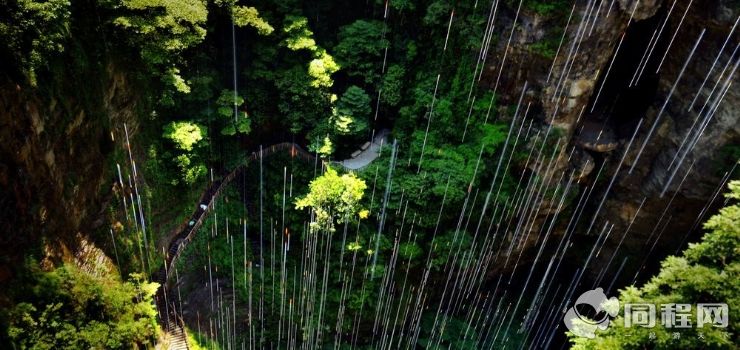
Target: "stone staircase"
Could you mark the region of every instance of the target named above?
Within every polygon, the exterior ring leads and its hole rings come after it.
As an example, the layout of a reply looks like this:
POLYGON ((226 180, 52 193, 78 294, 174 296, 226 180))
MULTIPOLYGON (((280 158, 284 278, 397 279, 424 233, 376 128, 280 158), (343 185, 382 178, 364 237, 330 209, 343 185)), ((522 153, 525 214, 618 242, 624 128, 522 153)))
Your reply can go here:
MULTIPOLYGON (((176 307, 176 303, 173 302, 175 297, 173 293, 167 290, 167 298, 157 298, 157 308, 159 312, 161 325, 166 334, 166 339, 168 340, 167 349, 172 350, 188 350, 187 335, 184 326, 184 322, 180 316, 176 307)), ((155 279, 160 279, 160 276, 155 276, 155 279)), ((161 296, 165 295, 163 292, 161 296)))

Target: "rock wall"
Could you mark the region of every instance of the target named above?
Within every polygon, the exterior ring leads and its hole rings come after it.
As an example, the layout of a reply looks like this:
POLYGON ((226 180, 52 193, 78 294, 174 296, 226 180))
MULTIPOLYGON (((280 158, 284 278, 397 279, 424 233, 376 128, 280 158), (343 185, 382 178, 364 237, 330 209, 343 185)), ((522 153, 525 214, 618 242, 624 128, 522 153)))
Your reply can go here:
POLYGON ((136 130, 137 120, 136 115, 137 97, 125 76, 111 65, 98 77, 99 81, 74 81, 75 77, 67 72, 60 72, 39 83, 38 87, 15 82, 8 78, 0 81, 0 150, 0 201, 3 209, 0 213, 0 272, 0 282, 12 277, 16 268, 28 254, 35 251, 37 257, 45 257, 47 263, 54 264, 60 261, 75 261, 76 256, 88 256, 96 250, 95 259, 106 258, 87 236, 103 224, 103 215, 112 194, 110 185, 114 176, 110 171, 109 159, 114 150, 114 135, 123 135, 123 131, 113 130, 128 122, 129 130, 136 130))
MULTIPOLYGON (((542 174, 572 170, 581 190, 594 186, 594 194, 587 205, 581 225, 574 232, 581 236, 596 235, 605 222, 615 225, 599 259, 609 258, 643 200, 645 201, 621 249, 629 257, 627 266, 636 269, 654 244, 653 261, 675 251, 694 225, 705 204, 710 200, 721 181, 722 176, 735 160, 724 156, 723 150, 740 145, 739 91, 730 87, 692 150, 688 152, 664 193, 663 189, 672 174, 671 163, 678 164, 683 152, 676 155, 686 135, 700 129, 701 119, 695 123, 700 113, 710 109, 734 64, 732 55, 739 38, 737 29, 727 40, 740 10, 732 1, 695 0, 686 12, 689 1, 621 1, 578 1, 565 38, 554 61, 532 52, 531 46, 545 37, 557 19, 547 18, 526 9, 519 15, 511 46, 506 45, 516 8, 504 8, 501 13, 500 41, 491 51, 483 83, 492 88, 500 80, 497 90, 505 104, 516 104, 525 80, 529 86, 524 102, 531 105, 529 117, 539 120, 542 129, 549 123, 561 130, 566 144, 554 167, 545 170, 541 163, 530 166, 542 174), (615 173, 616 179, 591 231, 587 232, 588 224, 615 173), (707 30, 672 93, 672 88, 702 30, 707 30), (640 127, 621 167, 620 162, 638 123, 640 127), (499 77, 499 67, 506 51, 508 56, 499 77), (712 68, 726 38, 728 43, 712 68), (698 91, 699 95, 693 106, 688 108, 698 91), (715 94, 710 98, 710 90, 717 84, 715 94), (595 176, 603 164, 603 175, 595 176), (651 45, 655 46, 651 54, 646 54, 651 45), (669 96, 664 112, 659 112, 669 96), (720 73, 729 61, 729 68, 720 73), (644 152, 637 156, 644 143, 644 152), (709 98, 709 106, 702 108, 709 98)), ((537 234, 532 234, 530 246, 536 242, 537 234)))

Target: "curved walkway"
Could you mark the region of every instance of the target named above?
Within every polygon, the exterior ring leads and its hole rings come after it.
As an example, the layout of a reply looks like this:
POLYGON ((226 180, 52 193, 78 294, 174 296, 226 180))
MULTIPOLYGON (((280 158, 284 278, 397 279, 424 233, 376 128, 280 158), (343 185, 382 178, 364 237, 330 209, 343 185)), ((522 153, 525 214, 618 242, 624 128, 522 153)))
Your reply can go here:
MULTIPOLYGON (((221 180, 215 180, 200 197, 195 210, 187 222, 194 224, 185 226, 169 243, 163 266, 152 277, 153 281, 159 283, 160 287, 155 295, 157 307, 160 314, 160 319, 170 339, 170 349, 187 349, 186 336, 182 319, 174 301, 176 296, 166 287, 174 265, 187 244, 191 241, 202 225, 208 213, 211 209, 216 199, 230 183, 234 179, 246 169, 251 162, 271 155, 281 151, 288 151, 290 155, 311 162, 316 161, 316 156, 308 152, 296 143, 286 142, 273 145, 258 152, 254 152, 246 159, 245 163, 240 165, 221 180)), ((333 163, 350 170, 358 170, 368 165, 379 156, 380 149, 388 134, 388 130, 382 130, 367 147, 354 157, 350 159, 333 163)))
POLYGON ((355 157, 338 162, 337 163, 350 170, 357 170, 365 167, 379 157, 382 146, 387 143, 387 137, 389 133, 389 130, 383 128, 373 139, 373 141, 368 143, 362 147, 363 149, 355 153, 355 157))

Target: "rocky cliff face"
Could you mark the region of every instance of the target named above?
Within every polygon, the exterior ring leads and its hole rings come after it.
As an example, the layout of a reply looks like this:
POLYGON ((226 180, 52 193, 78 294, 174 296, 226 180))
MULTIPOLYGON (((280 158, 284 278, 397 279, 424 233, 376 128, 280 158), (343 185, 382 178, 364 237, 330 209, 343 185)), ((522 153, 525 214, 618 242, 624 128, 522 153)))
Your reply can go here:
POLYGON ((114 150, 114 136, 124 134, 113 129, 122 128, 123 123, 128 123, 130 129, 136 129, 136 111, 137 99, 124 75, 110 65, 98 81, 73 82, 75 78, 63 73, 36 87, 21 84, 7 79, 0 84, 0 153, 0 200, 3 210, 0 214, 0 257, 0 282, 13 276, 14 267, 30 249, 42 249, 38 242, 43 242, 44 252, 38 251, 37 256, 45 256, 52 263, 72 259, 84 264, 88 260, 107 259, 86 236, 101 225, 106 203, 111 197, 110 185, 114 174, 110 173, 109 157, 114 150))
MULTIPOLYGON (((525 9, 520 15, 510 48, 504 37, 491 52, 484 83, 492 87, 500 80, 498 90, 505 102, 516 103, 525 80, 529 87, 524 102, 532 105, 530 117, 553 125, 561 130, 567 145, 560 154, 553 168, 547 169, 540 163, 531 167, 540 172, 573 171, 582 191, 594 186, 594 192, 584 212, 586 224, 576 230, 576 235, 596 235, 605 222, 616 225, 604 247, 605 253, 615 248, 638 209, 643 204, 620 251, 629 255, 628 264, 638 266, 654 244, 653 257, 674 252, 695 224, 705 205, 713 196, 726 172, 736 160, 726 152, 740 145, 739 91, 728 84, 735 80, 731 74, 738 57, 734 52, 740 36, 733 26, 740 11, 732 1, 693 1, 689 9, 689 1, 645 1, 621 0, 616 2, 598 1, 577 2, 563 42, 554 61, 532 52, 531 46, 546 37, 555 20, 525 9), (608 195, 590 232, 586 231, 604 193, 608 195), (508 49, 507 60, 499 80, 499 65, 508 49), (622 157, 634 133, 635 137, 622 163, 622 157), (616 173, 614 184, 607 194, 608 183, 616 173), (692 56, 692 49, 703 31, 703 35, 692 56), (603 165, 602 175, 596 177, 603 165)), ((503 10, 500 31, 508 37, 516 8, 503 10)))

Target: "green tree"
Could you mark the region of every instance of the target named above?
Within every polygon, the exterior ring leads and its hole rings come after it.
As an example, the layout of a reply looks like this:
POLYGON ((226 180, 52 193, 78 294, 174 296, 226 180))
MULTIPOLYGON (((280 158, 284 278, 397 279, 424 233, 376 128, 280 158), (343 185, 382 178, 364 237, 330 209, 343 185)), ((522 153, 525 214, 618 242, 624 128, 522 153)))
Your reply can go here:
POLYGON ((341 66, 345 68, 350 76, 362 78, 366 84, 373 84, 378 81, 380 74, 380 62, 382 62, 384 50, 389 42, 383 37, 383 23, 379 21, 374 21, 358 20, 351 24, 341 28, 338 35, 339 43, 335 46, 334 51, 341 66))
POLYGON ((363 196, 366 185, 365 181, 358 178, 353 174, 344 174, 340 176, 337 171, 329 167, 323 175, 310 182, 308 194, 296 200, 296 209, 311 208, 315 215, 315 221, 311 223, 311 229, 316 232, 323 231, 331 233, 335 231, 335 223, 343 223, 353 218, 358 219, 361 210, 359 203, 363 196))
POLYGON ((278 104, 278 109, 284 119, 288 121, 288 125, 291 132, 297 133, 314 129, 321 122, 323 117, 329 115, 330 107, 330 95, 325 91, 310 86, 306 83, 312 79, 308 74, 305 68, 301 66, 294 66, 290 69, 286 70, 279 74, 275 82, 279 95, 278 104))
POLYGON ((260 35, 269 35, 275 30, 268 22, 259 16, 259 12, 255 7, 241 6, 234 6, 232 9, 232 17, 235 25, 240 27, 249 26, 255 28, 260 35))
POLYGON ((69 0, 56 0, 42 1, 22 0, 18 1, 3 1, 3 10, 0 14, 0 46, 2 55, 0 59, 7 61, 3 64, 17 64, 16 68, 26 75, 32 84, 36 85, 36 70, 49 56, 64 51, 64 41, 68 39, 71 13, 71 4, 69 0))
POLYGON ((360 133, 366 130, 368 126, 368 120, 372 112, 370 96, 361 88, 353 85, 349 87, 339 99, 336 105, 334 116, 334 123, 335 129, 338 133, 343 135, 356 134, 360 133))
POLYGON ((200 43, 206 36, 205 25, 208 13, 206 2, 201 0, 110 0, 104 3, 114 12, 113 24, 121 30, 121 37, 133 47, 138 49, 143 62, 154 72, 161 71, 163 82, 168 83, 178 91, 185 93, 189 92, 186 84, 179 74, 174 58, 186 49, 200 43))
POLYGON ((403 93, 403 81, 405 73, 405 69, 399 65, 391 65, 383 77, 381 89, 380 99, 382 103, 392 107, 397 106, 401 101, 403 93))
POLYGON ((313 79, 310 83, 311 86, 317 88, 330 88, 333 84, 332 74, 338 71, 340 67, 335 61, 332 56, 327 53, 325 49, 317 49, 315 52, 315 58, 309 62, 308 73, 313 79))
POLYGON ((129 281, 123 282, 108 275, 94 276, 82 271, 74 265, 67 264, 48 272, 44 272, 35 267, 31 269, 27 289, 20 297, 20 301, 8 313, 8 333, 14 348, 48 349, 71 348, 128 349, 152 346, 158 329, 156 318, 157 313, 153 303, 153 297, 158 287, 155 283, 147 283, 140 274, 132 274, 129 281))
POLYGON ((172 156, 172 160, 180 171, 181 179, 172 179, 172 185, 176 184, 181 180, 190 185, 194 183, 207 173, 207 169, 199 154, 199 149, 207 145, 207 129, 199 124, 187 121, 173 121, 164 126, 163 138, 170 140, 175 145, 176 153, 172 156))
POLYGON ((251 130, 251 121, 246 111, 240 111, 239 108, 243 105, 245 101, 242 97, 237 95, 233 90, 223 90, 216 102, 218 106, 217 111, 224 121, 225 125, 221 130, 222 135, 232 136, 238 133, 241 134, 248 134, 251 130), (235 110, 237 114, 235 117, 235 110))
POLYGON ((311 57, 306 67, 301 61, 277 75, 275 83, 279 93, 278 109, 289 122, 290 130, 294 133, 311 131, 315 134, 325 135, 324 131, 318 129, 327 129, 329 113, 334 98, 329 89, 333 84, 332 75, 340 68, 329 53, 324 49, 318 46, 313 38, 313 33, 308 26, 306 17, 288 15, 284 21, 283 31, 285 38, 281 41, 282 45, 292 51, 307 51, 311 57))
MULTIPOLYGON (((615 318, 608 329, 602 332, 597 332, 595 339, 581 338, 569 333, 570 340, 573 344, 573 349, 636 349, 653 348, 664 349, 668 348, 683 349, 696 348, 735 349, 738 339, 735 320, 740 316, 740 232, 740 204, 736 203, 740 198, 740 181, 734 181, 729 184, 730 192, 727 196, 736 202, 722 209, 704 224, 704 228, 708 231, 699 243, 690 244, 681 256, 671 256, 662 261, 660 273, 640 288, 630 286, 620 291, 619 303, 622 309, 625 303, 647 303, 656 305, 678 303, 695 305, 701 303, 723 302, 728 304, 730 322, 727 329, 710 327, 681 329, 667 328, 660 324, 653 328, 625 327, 623 316, 615 318), (679 332, 680 337, 674 337, 673 332, 679 332), (655 339, 651 339, 650 332, 655 334, 655 339)), ((696 309, 692 307, 692 320, 696 320, 696 309)))

